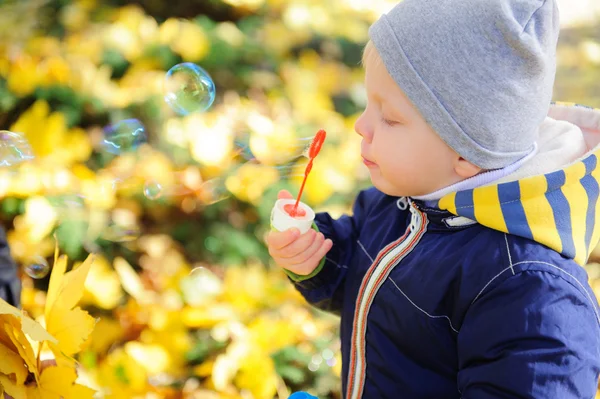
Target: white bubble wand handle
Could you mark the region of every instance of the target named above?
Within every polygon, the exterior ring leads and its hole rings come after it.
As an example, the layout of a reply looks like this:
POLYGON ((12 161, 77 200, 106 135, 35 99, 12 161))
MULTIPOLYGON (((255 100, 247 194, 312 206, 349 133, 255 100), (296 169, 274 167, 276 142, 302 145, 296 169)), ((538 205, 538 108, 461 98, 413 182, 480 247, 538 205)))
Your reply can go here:
POLYGON ((271 227, 279 231, 284 231, 291 228, 298 228, 301 234, 306 233, 311 227, 315 217, 315 212, 307 205, 301 202, 297 205, 305 212, 302 216, 298 215, 293 217, 286 211, 286 206, 293 206, 297 200, 294 199, 279 199, 273 208, 271 214, 271 227))

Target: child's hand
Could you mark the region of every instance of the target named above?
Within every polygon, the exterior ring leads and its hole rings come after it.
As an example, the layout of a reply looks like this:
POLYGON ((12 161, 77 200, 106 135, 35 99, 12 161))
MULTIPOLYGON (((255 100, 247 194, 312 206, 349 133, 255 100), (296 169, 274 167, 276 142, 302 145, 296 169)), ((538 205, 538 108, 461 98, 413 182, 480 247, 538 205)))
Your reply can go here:
MULTIPOLYGON (((312 229, 301 235, 298 229, 292 228, 281 232, 277 231, 272 231, 267 235, 266 240, 270 254, 278 265, 298 275, 309 275, 319 264, 321 260, 331 248, 333 244, 330 239, 325 239, 322 233, 318 233, 312 229)), ((287 190, 281 190, 278 195, 278 199, 294 198, 287 190)))

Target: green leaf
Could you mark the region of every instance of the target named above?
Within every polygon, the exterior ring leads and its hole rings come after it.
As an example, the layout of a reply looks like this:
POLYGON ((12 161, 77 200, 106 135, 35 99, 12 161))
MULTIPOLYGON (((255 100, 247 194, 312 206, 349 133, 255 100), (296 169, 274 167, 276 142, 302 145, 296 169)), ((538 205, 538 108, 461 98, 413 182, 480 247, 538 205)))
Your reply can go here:
POLYGON ((277 373, 285 380, 290 382, 293 384, 299 385, 303 383, 306 379, 306 374, 304 371, 297 367, 289 365, 284 365, 276 368, 277 373))
POLYGON ((124 75, 130 64, 125 58, 118 50, 109 48, 104 51, 102 61, 105 64, 109 65, 113 69, 112 78, 116 79, 120 78, 124 75))
POLYGON ((83 238, 87 234, 88 224, 86 220, 65 220, 57 227, 56 232, 57 237, 61 250, 68 255, 69 258, 74 259, 78 259, 83 251, 83 238))

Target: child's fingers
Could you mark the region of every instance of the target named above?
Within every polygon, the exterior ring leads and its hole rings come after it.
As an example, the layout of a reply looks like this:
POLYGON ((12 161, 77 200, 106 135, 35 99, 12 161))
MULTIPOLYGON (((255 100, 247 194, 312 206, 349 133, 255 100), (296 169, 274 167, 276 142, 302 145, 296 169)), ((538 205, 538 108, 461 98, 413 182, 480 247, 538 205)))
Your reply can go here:
POLYGON ((289 191, 285 190, 280 190, 278 194, 278 199, 289 199, 293 198, 292 194, 289 191))
POLYGON ((273 257, 275 257, 287 260, 293 258, 307 250, 311 245, 314 241, 316 236, 316 231, 311 229, 307 232, 286 246, 282 248, 271 248, 270 252, 273 257))
POLYGON ((309 260, 319 249, 322 245, 324 241, 324 237, 322 233, 316 233, 314 239, 307 249, 288 260, 293 265, 299 265, 303 264, 309 260))
MULTIPOLYGON (((329 252, 333 245, 333 243, 331 239, 325 239, 321 245, 318 249, 306 262, 306 264, 311 265, 318 265, 320 262, 326 255, 329 252)), ((312 270, 309 271, 312 272, 312 270)))
POLYGON ((325 239, 314 253, 304 262, 302 264, 292 265, 285 268, 297 274, 302 275, 307 275, 314 271, 314 270, 329 251, 333 245, 332 241, 329 239, 325 239))
POLYGON ((282 232, 276 231, 271 231, 267 236, 266 240, 270 250, 272 249, 277 250, 281 249, 290 244, 300 236, 300 231, 296 228, 292 228, 282 232))

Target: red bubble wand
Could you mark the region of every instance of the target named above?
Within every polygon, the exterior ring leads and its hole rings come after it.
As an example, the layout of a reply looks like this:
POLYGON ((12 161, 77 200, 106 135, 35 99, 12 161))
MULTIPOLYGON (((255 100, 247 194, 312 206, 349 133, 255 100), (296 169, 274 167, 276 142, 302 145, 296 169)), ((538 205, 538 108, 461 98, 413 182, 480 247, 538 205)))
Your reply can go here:
POLYGON ((307 165, 304 173, 304 177, 298 196, 294 205, 289 204, 284 207, 284 210, 292 217, 298 216, 302 216, 305 214, 303 210, 298 211, 298 207, 308 175, 312 169, 313 161, 314 159, 319 153, 326 137, 326 131, 322 129, 317 132, 310 146, 308 151, 309 161, 307 165), (290 209, 288 208, 293 207, 290 209))

